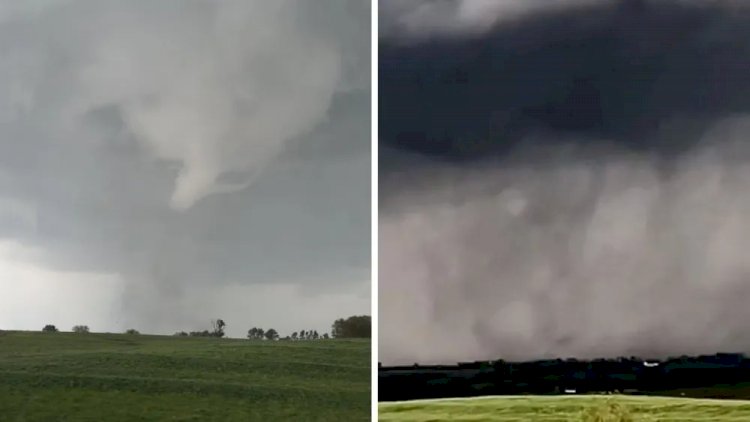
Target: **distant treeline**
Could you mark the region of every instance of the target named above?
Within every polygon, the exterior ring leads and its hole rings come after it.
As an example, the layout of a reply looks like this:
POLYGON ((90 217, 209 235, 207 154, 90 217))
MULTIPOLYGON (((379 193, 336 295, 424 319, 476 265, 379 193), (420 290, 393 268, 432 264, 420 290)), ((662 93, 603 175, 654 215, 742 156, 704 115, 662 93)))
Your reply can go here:
POLYGON ((663 360, 647 360, 634 357, 585 361, 571 359, 565 360, 545 360, 519 363, 496 361, 461 363, 456 365, 379 367, 379 401, 387 401, 491 395, 623 393, 628 394, 679 395, 694 397, 750 399, 750 360, 741 354, 718 354, 693 357, 685 356, 663 360))
MULTIPOLYGON (((371 338, 371 316, 351 316, 351 317, 338 319, 332 324, 331 334, 327 333, 320 333, 316 330, 303 330, 297 331, 282 337, 274 328, 264 329, 256 326, 248 330, 247 338, 253 340, 314 340, 336 338, 371 338)), ((174 334, 176 336, 210 337, 216 337, 220 338, 225 336, 224 330, 227 325, 223 319, 211 320, 211 329, 187 332, 181 331, 174 334)), ((89 333, 88 325, 75 325, 71 331, 78 333, 89 333)), ((55 325, 49 324, 43 327, 42 332, 59 332, 55 325)), ((124 334, 136 335, 141 334, 136 329, 127 329, 124 334)))

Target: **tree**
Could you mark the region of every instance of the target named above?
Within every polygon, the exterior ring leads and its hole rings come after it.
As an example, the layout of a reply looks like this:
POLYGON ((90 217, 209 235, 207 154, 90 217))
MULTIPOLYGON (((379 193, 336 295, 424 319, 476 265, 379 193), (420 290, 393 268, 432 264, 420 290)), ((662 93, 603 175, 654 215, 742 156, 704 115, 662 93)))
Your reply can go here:
POLYGON ((254 340, 263 339, 264 337, 265 331, 261 328, 254 327, 249 330, 247 335, 248 339, 256 339, 254 340))
POLYGON ((293 340, 297 340, 298 336, 298 333, 297 332, 293 332, 291 336, 292 341, 293 340))
POLYGON ((125 334, 132 335, 138 335, 140 334, 139 331, 136 330, 131 328, 131 329, 126 330, 125 334))
POLYGON ((250 329, 249 329, 247 334, 247 338, 250 339, 257 339, 257 329, 258 328, 254 327, 250 329))
POLYGON ((329 335, 328 333, 324 333, 322 337, 324 339, 329 339, 329 335))
POLYGON ((272 340, 270 341, 276 340, 279 338, 279 334, 278 333, 275 329, 271 328, 272 329, 268 329, 265 333, 265 338, 268 340, 272 340))
POLYGON ((337 319, 332 326, 332 332, 331 334, 333 338, 371 338, 371 317, 363 315, 361 316, 352 316, 346 319, 337 319))
POLYGON ((305 330, 301 330, 299 336, 299 337, 301 340, 305 340, 306 338, 306 334, 305 330))
POLYGON ((343 337, 345 322, 346 321, 342 318, 335 320, 332 326, 331 333, 332 337, 335 338, 339 338, 343 337))
POLYGON ((211 320, 212 326, 212 336, 217 337, 223 337, 225 333, 224 332, 224 328, 227 324, 221 319, 211 320))
POLYGON ((89 333, 89 327, 85 325, 77 325, 73 327, 72 330, 75 333, 89 333))
POLYGON ((42 332, 58 332, 58 330, 55 326, 55 325, 48 324, 43 327, 42 332))
POLYGON ((319 339, 319 335, 316 329, 314 332, 313 330, 312 338, 315 340, 319 339))
POLYGON ((179 331, 174 334, 174 336, 188 336, 188 333, 184 331, 179 331))

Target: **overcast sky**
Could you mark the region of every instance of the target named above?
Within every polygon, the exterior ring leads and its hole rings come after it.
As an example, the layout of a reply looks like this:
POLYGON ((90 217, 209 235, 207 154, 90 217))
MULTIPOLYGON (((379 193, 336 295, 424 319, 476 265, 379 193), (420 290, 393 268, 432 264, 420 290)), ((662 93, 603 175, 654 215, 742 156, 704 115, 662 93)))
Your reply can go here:
POLYGON ((86 324, 94 331, 120 331, 131 327, 150 334, 209 328, 211 318, 224 318, 230 336, 243 336, 250 327, 276 328, 283 335, 302 329, 329 330, 334 318, 370 313, 370 28, 370 0, 222 0, 216 1, 0 0, 0 329, 39 329, 48 322, 68 331, 74 324, 86 324))

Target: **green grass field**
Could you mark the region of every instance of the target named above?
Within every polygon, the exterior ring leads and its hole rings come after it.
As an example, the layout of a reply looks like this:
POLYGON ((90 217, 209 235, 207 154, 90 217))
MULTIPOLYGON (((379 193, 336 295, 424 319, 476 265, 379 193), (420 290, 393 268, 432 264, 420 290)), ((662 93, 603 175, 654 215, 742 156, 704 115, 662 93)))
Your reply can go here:
POLYGON ((245 421, 249 420, 362 421, 370 419, 370 342, 359 340, 284 341, 274 342, 204 338, 112 334, 36 333, 32 332, 0 332, 0 421, 245 421))
POLYGON ((750 421, 750 401, 733 401, 633 396, 546 396, 524 397, 515 396, 468 399, 457 399, 426 401, 417 401, 379 404, 379 421, 488 421, 593 422, 699 422, 731 422, 750 421))

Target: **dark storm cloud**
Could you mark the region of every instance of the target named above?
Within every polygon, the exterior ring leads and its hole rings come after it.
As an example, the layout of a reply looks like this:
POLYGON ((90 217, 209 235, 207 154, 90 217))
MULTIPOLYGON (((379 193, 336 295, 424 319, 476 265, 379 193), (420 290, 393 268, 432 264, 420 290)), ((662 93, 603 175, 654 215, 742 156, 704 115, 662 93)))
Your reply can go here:
MULTIPOLYGON (((125 1, 52 1, 25 6, 0 0, 0 195, 0 239, 35 251, 29 265, 50 272, 44 283, 55 284, 54 274, 74 272, 113 275, 122 285, 116 292, 121 307, 104 321, 87 322, 93 327, 116 329, 148 323, 152 330, 191 329, 222 312, 248 321, 272 317, 262 300, 275 304, 277 329, 286 330, 307 319, 323 330, 337 314, 330 304, 349 301, 352 307, 367 311, 370 249, 369 2, 356 0, 300 1, 125 1), (307 315, 278 315, 285 308, 298 308, 307 315)), ((232 335, 242 335, 244 321, 230 322, 232 335)), ((31 309, 45 300, 28 300, 31 309)), ((81 294, 71 287, 70 300, 81 294)))
POLYGON ((453 159, 502 153, 528 136, 545 132, 573 134, 582 142, 609 138, 633 148, 664 149, 684 148, 700 138, 701 132, 717 118, 750 109, 747 93, 750 88, 749 56, 750 17, 746 8, 668 1, 604 1, 590 6, 526 15, 482 33, 407 42, 383 36, 380 64, 382 143, 453 159), (652 136, 674 119, 691 122, 677 146, 673 137, 652 136))
POLYGON ((591 357, 636 354, 655 355, 749 350, 750 340, 739 321, 746 320, 748 268, 739 251, 750 247, 746 182, 750 179, 747 114, 750 110, 750 8, 735 1, 595 1, 528 2, 463 0, 439 2, 417 1, 391 7, 381 28, 380 93, 381 178, 380 255, 381 357, 384 362, 443 361, 489 358, 527 359, 543 356, 591 357))

